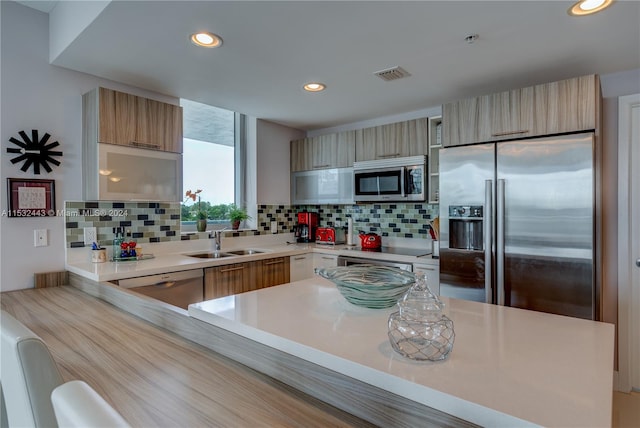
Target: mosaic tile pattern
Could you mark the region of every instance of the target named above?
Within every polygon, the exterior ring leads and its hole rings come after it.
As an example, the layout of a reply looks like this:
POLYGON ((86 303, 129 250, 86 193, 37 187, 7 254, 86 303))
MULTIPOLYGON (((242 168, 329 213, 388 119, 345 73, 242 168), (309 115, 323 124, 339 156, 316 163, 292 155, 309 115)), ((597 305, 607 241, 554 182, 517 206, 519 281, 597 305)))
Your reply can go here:
POLYGON ((270 221, 277 221, 279 231, 286 232, 292 232, 297 220, 297 213, 301 211, 318 212, 320 226, 324 227, 339 226, 346 226, 347 218, 352 217, 354 230, 379 233, 383 236, 409 238, 429 238, 429 221, 438 215, 438 205, 389 203, 389 204, 328 205, 300 205, 296 206, 274 205, 258 205, 258 223, 257 228, 260 233, 270 233, 270 221))
MULTIPOLYGON (((321 227, 345 226, 349 217, 353 218, 354 230, 379 233, 383 236, 409 238, 429 238, 429 220, 438 215, 438 205, 389 203, 385 204, 332 205, 258 205, 257 229, 224 233, 228 237, 250 236, 264 234, 271 234, 271 222, 276 220, 278 231, 282 233, 292 233, 297 222, 297 213, 301 211, 318 212, 321 227)), ((67 247, 84 247, 83 237, 84 227, 96 227, 98 242, 104 246, 111 245, 114 235, 112 228, 122 226, 130 233, 129 238, 139 243, 200 239, 204 236, 194 233, 180 233, 180 203, 136 202, 80 202, 65 202, 65 228, 67 247)))
POLYGON ((96 227, 97 238, 101 246, 111 245, 114 236, 113 227, 124 227, 128 238, 140 243, 157 242, 164 242, 181 239, 180 232, 180 203, 150 202, 102 202, 65 202, 65 226, 66 242, 68 247, 84 247, 83 236, 85 227, 96 227))

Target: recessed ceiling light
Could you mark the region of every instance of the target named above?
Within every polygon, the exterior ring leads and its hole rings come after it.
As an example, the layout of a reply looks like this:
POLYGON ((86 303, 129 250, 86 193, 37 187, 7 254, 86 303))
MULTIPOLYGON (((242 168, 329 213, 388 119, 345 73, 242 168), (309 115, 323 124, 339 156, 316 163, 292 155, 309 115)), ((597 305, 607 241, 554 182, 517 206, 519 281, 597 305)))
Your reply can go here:
POLYGON ((199 33, 195 33, 190 36, 191 42, 198 46, 210 48, 214 48, 218 47, 222 45, 222 41, 221 37, 215 34, 208 32, 200 32, 199 33))
POLYGON ((303 86, 304 90, 305 90, 309 92, 316 92, 323 91, 326 87, 326 85, 322 83, 315 82, 312 82, 308 83, 303 86))
POLYGON ((582 16, 592 14, 600 11, 610 6, 613 2, 613 0, 581 0, 573 5, 568 11, 569 14, 573 16, 582 16))

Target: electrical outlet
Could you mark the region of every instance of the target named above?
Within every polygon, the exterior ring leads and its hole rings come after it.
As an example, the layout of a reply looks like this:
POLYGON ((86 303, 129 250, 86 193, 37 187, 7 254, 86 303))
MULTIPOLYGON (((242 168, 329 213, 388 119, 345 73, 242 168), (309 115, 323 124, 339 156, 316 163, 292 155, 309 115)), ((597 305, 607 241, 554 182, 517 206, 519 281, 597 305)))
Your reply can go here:
POLYGON ((38 230, 34 230, 34 245, 35 247, 39 247, 48 246, 47 231, 47 229, 36 229, 38 230))
POLYGON ((270 229, 272 234, 274 234, 278 233, 278 225, 277 221, 271 221, 270 224, 270 229))
POLYGON ((86 245, 90 245, 94 242, 97 242, 97 236, 96 227, 84 227, 84 244, 86 245))

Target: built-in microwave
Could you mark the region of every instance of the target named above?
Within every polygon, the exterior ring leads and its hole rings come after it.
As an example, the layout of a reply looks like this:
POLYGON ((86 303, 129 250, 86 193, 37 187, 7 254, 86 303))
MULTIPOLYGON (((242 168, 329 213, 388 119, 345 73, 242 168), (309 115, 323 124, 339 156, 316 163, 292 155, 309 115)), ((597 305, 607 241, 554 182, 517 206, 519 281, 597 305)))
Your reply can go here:
POLYGON ((399 158, 354 162, 354 198, 355 202, 398 201, 426 201, 426 156, 412 156, 399 158))

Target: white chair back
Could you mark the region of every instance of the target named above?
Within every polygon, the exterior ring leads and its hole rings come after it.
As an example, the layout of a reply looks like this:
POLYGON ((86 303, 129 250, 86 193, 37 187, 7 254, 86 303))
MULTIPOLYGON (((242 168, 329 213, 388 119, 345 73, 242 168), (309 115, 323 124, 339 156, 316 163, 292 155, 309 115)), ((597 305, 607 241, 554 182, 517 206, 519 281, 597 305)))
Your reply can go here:
POLYGON ((55 415, 50 397, 53 390, 63 382, 62 378, 54 361, 48 349, 42 340, 34 333, 6 312, 0 310, 0 328, 1 332, 0 345, 1 360, 0 365, 0 379, 4 402, 5 417, 10 427, 57 427, 55 415))
POLYGON ((110 406, 97 392, 84 382, 75 380, 68 382, 54 389, 51 398, 59 428, 75 428, 98 427, 121 428, 130 428, 130 425, 123 419, 121 415, 110 406))

